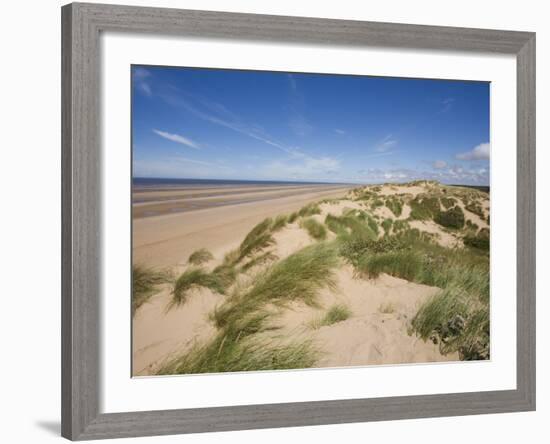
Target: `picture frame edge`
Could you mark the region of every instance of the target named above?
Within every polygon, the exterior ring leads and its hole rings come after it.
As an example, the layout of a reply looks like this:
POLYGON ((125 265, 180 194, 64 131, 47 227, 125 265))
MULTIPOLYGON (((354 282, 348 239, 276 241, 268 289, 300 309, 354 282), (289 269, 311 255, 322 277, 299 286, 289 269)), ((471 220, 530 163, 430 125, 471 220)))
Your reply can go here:
MULTIPOLYGON (((81 3, 73 3, 61 7, 62 39, 62 125, 62 186, 62 363, 62 436, 74 440, 94 439, 313 425, 536 410, 535 306, 535 196, 535 91, 535 32, 481 30, 399 24, 382 24, 331 19, 319 19, 234 13, 81 3), (262 30, 253 27, 254 20, 279 22, 275 30, 291 23, 330 24, 349 32, 361 26, 374 28, 377 43, 383 42, 383 30, 391 26, 426 34, 398 47, 417 47, 442 33, 470 31, 470 38, 454 44, 446 50, 488 51, 489 42, 479 43, 486 37, 496 45, 494 52, 517 56, 518 111, 518 214, 518 264, 518 341, 517 390, 329 401, 117 413, 99 413, 99 262, 100 258, 99 231, 100 158, 99 151, 99 33, 106 30, 155 32, 142 24, 153 13, 157 24, 170 15, 170 33, 177 30, 177 18, 171 17, 174 11, 188 23, 197 21, 196 36, 205 30, 197 22, 225 19, 226 24, 221 37, 239 29, 237 18, 261 34, 262 30), (310 416, 296 415, 297 411, 310 416)), ((329 33, 339 45, 345 45, 346 37, 329 33)), ((445 38, 429 49, 444 49, 445 38)), ((270 30, 264 34, 268 40, 276 35, 270 30)), ((390 39, 388 46, 395 47, 395 40, 390 39)), ((331 44, 324 40, 317 40, 321 44, 331 44)), ((368 38, 368 32, 360 38, 368 38)))

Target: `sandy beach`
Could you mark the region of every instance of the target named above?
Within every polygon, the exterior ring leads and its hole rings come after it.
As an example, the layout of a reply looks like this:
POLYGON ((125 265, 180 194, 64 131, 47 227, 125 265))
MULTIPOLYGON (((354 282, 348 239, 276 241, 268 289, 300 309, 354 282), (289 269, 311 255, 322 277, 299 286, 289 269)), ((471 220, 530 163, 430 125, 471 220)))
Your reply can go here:
POLYGON ((212 187, 214 186, 167 188, 136 189, 133 193, 133 263, 142 263, 152 266, 160 267, 177 265, 185 262, 190 254, 198 248, 207 248, 215 254, 229 250, 237 245, 248 232, 259 222, 267 217, 273 217, 279 214, 296 211, 308 203, 328 198, 343 197, 351 187, 349 185, 319 185, 297 186, 293 185, 235 186, 212 187), (159 214, 147 215, 152 211, 159 214))

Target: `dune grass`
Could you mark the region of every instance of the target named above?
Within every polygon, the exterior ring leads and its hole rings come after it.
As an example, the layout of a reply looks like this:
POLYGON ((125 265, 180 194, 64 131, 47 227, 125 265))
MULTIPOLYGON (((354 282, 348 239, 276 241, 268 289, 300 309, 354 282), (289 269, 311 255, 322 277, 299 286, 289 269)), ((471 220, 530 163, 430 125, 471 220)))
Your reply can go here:
POLYGON ((412 322, 412 330, 425 340, 430 339, 439 342, 442 354, 458 351, 460 359, 489 359, 489 266, 488 255, 478 249, 450 249, 442 247, 423 236, 412 235, 413 230, 409 230, 405 235, 385 237, 374 241, 345 244, 340 248, 340 254, 352 263, 358 276, 366 278, 375 278, 384 273, 413 282, 440 288, 440 292, 420 307, 412 322))
POLYGON ((390 209, 395 216, 398 217, 402 214, 402 203, 400 199, 393 197, 386 199, 385 203, 386 207, 390 209))
POLYGON ((246 257, 254 254, 272 245, 274 241, 271 230, 272 226, 272 218, 267 218, 255 226, 247 235, 240 245, 237 261, 240 261, 246 257))
POLYGON ((346 320, 351 317, 352 313, 350 309, 346 305, 342 304, 335 304, 327 311, 323 317, 317 318, 310 323, 310 327, 314 329, 318 329, 324 326, 329 326, 346 320))
POLYGON ((285 227, 288 222, 289 218, 289 216, 283 214, 276 217, 273 221, 271 226, 271 230, 272 232, 276 232, 280 230, 285 227))
POLYGON ((196 266, 201 265, 214 259, 214 258, 211 252, 205 248, 201 248, 201 249, 195 251, 190 255, 188 259, 188 263, 189 263, 196 266))
POLYGON ((165 362, 157 372, 159 374, 179 374, 308 368, 314 365, 319 356, 319 352, 310 341, 304 340, 288 342, 278 342, 259 334, 277 328, 270 321, 273 316, 272 306, 282 306, 291 301, 300 300, 310 305, 317 306, 316 297, 318 291, 325 287, 334 287, 335 283, 333 270, 339 261, 333 244, 319 243, 305 248, 282 260, 260 274, 255 280, 253 285, 244 292, 231 294, 210 316, 218 329, 218 333, 211 341, 196 345, 188 351, 165 362))
POLYGON ((191 350, 182 355, 174 357, 166 362, 157 372, 158 375, 190 374, 251 371, 297 369, 313 367, 320 354, 310 341, 296 341, 288 343, 279 343, 251 335, 234 336, 234 332, 227 333, 221 332, 211 342, 194 346, 191 350))
POLYGON ((330 230, 339 236, 344 237, 349 237, 365 239, 373 239, 377 237, 378 231, 378 225, 374 219, 363 211, 351 210, 339 217, 328 214, 325 219, 325 223, 330 230))
POLYGON ((393 220, 389 218, 385 218, 381 225, 386 235, 388 235, 389 234, 393 224, 393 220))
POLYGON ((332 244, 318 243, 303 249, 278 262, 257 277, 253 286, 247 291, 240 294, 233 295, 217 308, 213 316, 217 327, 221 328, 237 324, 240 319, 244 319, 250 314, 263 308, 268 304, 283 306, 292 301, 299 300, 311 306, 317 306, 316 298, 317 292, 325 287, 334 288, 335 284, 334 269, 338 263, 337 250, 332 244))
POLYGON ((322 240, 326 239, 327 235, 327 231, 324 225, 323 225, 316 220, 310 217, 302 220, 300 226, 305 229, 312 238, 316 240, 322 240))
POLYGON ((158 286, 164 283, 168 283, 170 280, 170 274, 166 271, 162 271, 147 267, 143 265, 138 264, 132 266, 132 315, 134 315, 138 308, 148 301, 155 292, 158 286))
POLYGON ((220 294, 224 294, 227 285, 230 280, 227 274, 223 273, 221 269, 216 272, 210 273, 201 268, 191 268, 182 273, 177 279, 174 285, 172 292, 173 297, 167 309, 182 305, 186 302, 189 296, 189 291, 202 287, 208 288, 213 291, 220 294))
POLYGON ((445 211, 441 211, 437 213, 434 217, 434 221, 440 225, 447 228, 456 229, 460 229, 464 227, 465 221, 464 213, 460 207, 456 206, 445 211))
POLYGON ((321 210, 318 204, 316 203, 311 203, 301 208, 298 212, 298 216, 302 217, 313 216, 311 215, 321 214, 321 210))
POLYGON ((241 271, 245 272, 256 266, 263 265, 270 262, 277 260, 279 258, 272 252, 268 251, 261 254, 251 259, 247 262, 242 265, 240 269, 241 271))
POLYGON ((418 195, 408 203, 411 208, 410 219, 415 220, 424 220, 433 219, 440 211, 439 198, 427 195, 418 195))

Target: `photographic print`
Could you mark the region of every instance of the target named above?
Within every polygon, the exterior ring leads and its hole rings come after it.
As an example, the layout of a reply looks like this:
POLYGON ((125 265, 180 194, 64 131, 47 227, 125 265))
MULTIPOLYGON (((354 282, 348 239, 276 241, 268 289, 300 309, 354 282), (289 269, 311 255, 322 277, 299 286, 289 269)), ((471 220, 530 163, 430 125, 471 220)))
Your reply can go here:
POLYGON ((132 91, 132 296, 132 376, 144 376, 448 362, 490 359, 490 82, 132 65, 132 91))

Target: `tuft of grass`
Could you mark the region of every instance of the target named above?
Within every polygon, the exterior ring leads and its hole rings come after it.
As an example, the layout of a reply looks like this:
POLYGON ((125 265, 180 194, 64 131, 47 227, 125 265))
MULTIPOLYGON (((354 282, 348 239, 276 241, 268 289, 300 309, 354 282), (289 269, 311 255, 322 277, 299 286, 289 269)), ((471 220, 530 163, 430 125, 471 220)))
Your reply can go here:
POLYGON ((327 233, 325 226, 320 223, 316 220, 312 218, 308 218, 301 221, 300 226, 305 229, 306 229, 308 233, 313 239, 318 240, 322 240, 326 239, 327 233))
POLYGON ((385 234, 388 235, 390 231, 393 224, 393 220, 389 218, 388 218, 384 220, 381 225, 384 230, 385 234))
POLYGON ((357 261, 356 270, 360 276, 365 276, 369 278, 377 278, 382 272, 408 280, 414 280, 421 269, 421 261, 419 255, 412 251, 397 251, 363 256, 357 261))
POLYGON ((378 309, 380 313, 387 314, 391 314, 395 312, 395 306, 390 302, 386 303, 384 303, 380 305, 378 309))
POLYGON ((288 217, 288 223, 294 223, 297 219, 299 216, 298 217, 298 212, 292 212, 288 217))
POLYGON ((259 265, 263 265, 269 262, 275 261, 279 257, 272 252, 268 251, 250 260, 241 266, 241 270, 245 272, 254 267, 259 265))
POLYGON ((192 264, 197 266, 210 261, 214 259, 214 258, 211 252, 205 248, 201 248, 201 249, 195 251, 190 255, 188 259, 188 263, 192 264))
POLYGON ((386 207, 390 209, 395 216, 398 217, 402 214, 402 204, 401 200, 394 197, 386 199, 385 203, 386 207))
POLYGON ((479 249, 485 251, 490 251, 490 237, 487 231, 482 230, 476 235, 466 235, 463 239, 464 244, 470 247, 479 249))
POLYGON ((232 297, 225 301, 215 312, 213 317, 218 328, 224 328, 230 325, 236 325, 238 321, 261 309, 268 304, 282 305, 295 300, 299 300, 311 306, 317 306, 316 296, 319 290, 326 287, 335 288, 334 269, 338 263, 337 250, 332 244, 318 243, 299 251, 278 262, 257 277, 254 286, 243 294, 232 297))
POLYGON ((465 209, 470 212, 479 216, 482 220, 485 218, 483 210, 481 206, 476 201, 472 201, 465 205, 465 209))
POLYGON ((397 220, 393 221, 393 229, 394 233, 397 233, 408 230, 409 228, 409 224, 407 221, 403 220, 397 220))
POLYGON ((271 233, 272 219, 268 218, 258 224, 250 231, 242 242, 239 247, 239 253, 237 258, 237 262, 242 260, 244 258, 260 251, 275 243, 271 233))
POLYGON ((210 342, 196 346, 186 353, 168 360, 157 372, 158 375, 191 374, 226 372, 297 369, 312 367, 318 359, 319 352, 310 341, 296 341, 288 343, 279 343, 265 339, 261 339, 255 336, 239 336, 231 332, 221 332, 210 342))
POLYGON ((457 201, 453 198, 449 197, 441 197, 440 200, 441 203, 444 208, 447 209, 451 208, 451 207, 455 206, 456 202, 457 201))
POLYGON ((436 197, 423 195, 419 195, 412 199, 409 203, 411 209, 410 218, 414 220, 424 220, 433 219, 440 212, 440 208, 439 199, 436 197))
POLYGON ((335 304, 327 311, 323 317, 313 320, 310 324, 311 328, 316 329, 320 328, 324 326, 329 326, 334 324, 340 322, 344 321, 351 317, 352 313, 350 309, 346 305, 340 304, 335 304))
POLYGON ((132 315, 134 315, 138 308, 148 301, 155 292, 158 286, 164 283, 168 283, 170 279, 169 273, 165 271, 161 271, 138 264, 132 266, 132 315))
POLYGON ((316 203, 311 203, 301 208, 298 213, 298 216, 302 217, 313 216, 311 215, 321 214, 321 210, 318 204, 316 203))
POLYGON ((278 231, 285 227, 288 221, 289 217, 286 215, 279 215, 274 219, 271 227, 271 231, 274 232, 278 231))
POLYGON ((412 326, 421 337, 425 340, 429 338, 440 343, 440 349, 443 354, 458 351, 461 360, 472 360, 489 359, 490 326, 489 321, 489 306, 481 303, 459 286, 451 285, 435 296, 422 306, 412 321, 412 326))
POLYGON ((460 207, 456 206, 444 212, 439 212, 434 218, 435 222, 442 226, 453 229, 460 229, 464 227, 465 221, 464 213, 460 207))
POLYGON ((179 306, 185 303, 189 295, 189 291, 201 287, 205 287, 220 294, 224 294, 227 282, 224 278, 224 276, 227 280, 227 276, 222 274, 219 269, 217 273, 209 273, 201 268, 193 268, 187 270, 178 277, 174 285, 173 292, 172 290, 173 297, 168 307, 170 309, 175 306, 179 306))

